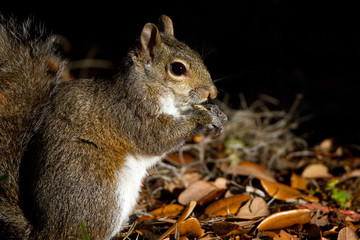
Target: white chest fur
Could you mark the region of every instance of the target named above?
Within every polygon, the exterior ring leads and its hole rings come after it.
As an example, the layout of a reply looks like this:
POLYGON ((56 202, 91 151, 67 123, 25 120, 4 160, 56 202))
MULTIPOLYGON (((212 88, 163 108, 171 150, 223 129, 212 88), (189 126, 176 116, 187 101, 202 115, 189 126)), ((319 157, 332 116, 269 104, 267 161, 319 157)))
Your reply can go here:
POLYGON ((155 156, 150 157, 146 156, 129 156, 125 158, 125 162, 123 166, 116 174, 117 187, 116 188, 115 199, 117 206, 114 210, 111 231, 109 235, 109 239, 114 236, 121 230, 123 226, 127 221, 129 216, 132 212, 137 200, 143 179, 146 175, 147 169, 151 167, 161 160, 162 156, 155 156))
POLYGON ((165 96, 160 97, 159 101, 160 103, 160 114, 165 114, 170 115, 175 117, 179 117, 180 115, 179 109, 175 106, 175 100, 173 95, 170 94, 165 96))

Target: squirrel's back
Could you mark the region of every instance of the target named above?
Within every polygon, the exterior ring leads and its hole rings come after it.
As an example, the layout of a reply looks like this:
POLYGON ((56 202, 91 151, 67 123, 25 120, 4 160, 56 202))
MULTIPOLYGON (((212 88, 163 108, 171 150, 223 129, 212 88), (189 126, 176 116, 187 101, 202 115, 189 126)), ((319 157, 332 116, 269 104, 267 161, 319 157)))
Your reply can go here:
POLYGON ((33 38, 30 33, 31 29, 31 21, 27 21, 22 24, 18 24, 15 20, 4 20, 0 15, 0 210, 0 239, 11 239, 26 235, 30 232, 30 228, 19 206, 19 171, 22 154, 33 132, 42 108, 52 91, 58 81, 63 69, 64 63, 55 56, 52 45, 52 38, 42 39, 41 32, 36 30, 38 37, 33 38), (3 235, 10 232, 17 235, 3 235), (9 231, 10 227, 14 231, 9 231))

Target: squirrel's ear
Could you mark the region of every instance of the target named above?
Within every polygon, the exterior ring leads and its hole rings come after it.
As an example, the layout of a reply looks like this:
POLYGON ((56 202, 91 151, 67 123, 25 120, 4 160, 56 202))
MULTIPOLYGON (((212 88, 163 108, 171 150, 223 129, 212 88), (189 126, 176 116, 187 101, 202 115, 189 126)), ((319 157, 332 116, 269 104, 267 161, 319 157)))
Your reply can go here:
POLYGON ((161 40, 158 28, 153 24, 151 23, 147 23, 143 28, 142 32, 141 33, 140 39, 142 50, 144 54, 145 59, 150 62, 153 58, 153 48, 161 44, 161 40))
POLYGON ((161 15, 158 21, 158 24, 160 31, 161 32, 168 35, 173 36, 174 36, 174 32, 172 20, 167 16, 165 15, 161 15))

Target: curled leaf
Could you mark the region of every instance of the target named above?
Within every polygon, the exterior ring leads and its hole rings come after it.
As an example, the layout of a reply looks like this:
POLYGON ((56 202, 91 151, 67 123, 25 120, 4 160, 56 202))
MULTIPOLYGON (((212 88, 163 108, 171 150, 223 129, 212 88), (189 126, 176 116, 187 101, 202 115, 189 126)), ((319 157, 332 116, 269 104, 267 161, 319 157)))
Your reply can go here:
POLYGON ((181 213, 181 211, 185 208, 181 205, 177 204, 170 204, 163 207, 159 208, 158 208, 147 213, 153 216, 145 216, 138 219, 137 222, 141 222, 153 219, 156 219, 164 217, 173 218, 181 213))
POLYGON ((267 171, 265 167, 251 162, 245 161, 243 161, 234 167, 229 169, 227 172, 232 174, 234 175, 238 174, 239 175, 249 176, 253 176, 259 179, 264 179, 267 181, 272 182, 276 182, 276 181, 267 171))
POLYGON ((223 196, 227 189, 225 188, 218 188, 214 190, 207 195, 203 197, 203 198, 198 201, 199 206, 200 205, 203 205, 216 199, 218 199, 223 196))
POLYGON ((213 191, 217 189, 217 187, 210 183, 202 180, 197 180, 199 181, 194 182, 188 186, 188 188, 183 191, 179 196, 178 198, 178 202, 183 205, 187 205, 190 201, 195 200, 193 201, 198 201, 200 200, 209 194, 213 191))
POLYGON ((290 234, 282 230, 281 230, 279 234, 280 235, 278 235, 274 237, 273 236, 273 240, 299 240, 301 239, 296 236, 290 234))
POLYGON ((243 218, 247 218, 251 219, 259 217, 268 216, 270 213, 268 206, 263 198, 257 197, 255 197, 255 198, 247 202, 246 203, 244 206, 242 206, 237 214, 237 216, 243 218))
POLYGON ((354 230, 349 227, 345 227, 343 228, 339 231, 338 238, 336 239, 341 240, 359 240, 359 238, 354 230))
POLYGON ((237 195, 230 197, 221 199, 209 205, 205 210, 205 214, 209 215, 213 215, 224 216, 231 214, 236 214, 241 206, 242 206, 243 202, 247 201, 251 199, 251 196, 246 194, 240 194, 242 195, 237 195))
POLYGON ((265 180, 261 180, 261 184, 264 189, 270 196, 274 197, 279 200, 286 200, 298 198, 302 198, 306 200, 314 202, 319 202, 318 198, 310 196, 303 194, 299 191, 296 189, 281 183, 275 182, 270 182, 265 180))
MULTIPOLYGON (((186 236, 192 238, 197 238, 201 236, 202 235, 202 231, 200 223, 196 218, 189 218, 182 222, 178 225, 179 233, 180 236, 186 236)), ((176 231, 174 230, 172 233, 173 233, 176 231)))
POLYGON ((178 225, 182 222, 191 214, 195 207, 197 203, 195 202, 197 201, 190 201, 186 208, 181 215, 177 221, 163 234, 158 238, 158 240, 162 240, 166 237, 172 232, 175 230, 178 225))
POLYGON ((311 164, 306 167, 302 173, 302 176, 305 178, 331 178, 332 176, 328 171, 328 167, 323 164, 317 163, 315 164, 311 164))
POLYGON ((257 229, 260 231, 279 229, 285 228, 297 224, 304 224, 310 222, 311 218, 311 211, 307 209, 293 209, 295 210, 291 210, 279 212, 273 214, 267 217, 258 225, 257 229))
POLYGON ((297 175, 294 173, 292 173, 291 178, 291 186, 294 188, 303 190, 307 190, 307 183, 306 179, 302 176, 297 175))
POLYGON ((238 224, 230 222, 224 221, 217 221, 212 224, 212 228, 217 234, 222 235, 228 234, 230 232, 237 229, 238 228, 238 224))

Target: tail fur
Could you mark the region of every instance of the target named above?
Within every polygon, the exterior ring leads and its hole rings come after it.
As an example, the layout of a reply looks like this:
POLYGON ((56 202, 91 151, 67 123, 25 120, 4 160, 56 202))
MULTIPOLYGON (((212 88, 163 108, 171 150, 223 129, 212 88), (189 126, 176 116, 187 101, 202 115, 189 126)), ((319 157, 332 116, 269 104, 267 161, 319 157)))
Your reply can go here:
POLYGON ((40 34, 31 40, 30 39, 32 28, 30 20, 18 25, 15 20, 5 20, 0 15, 0 239, 26 239, 31 230, 31 225, 25 217, 20 206, 19 177, 19 171, 22 155, 33 132, 36 123, 43 107, 52 91, 61 78, 63 70, 64 62, 55 56, 54 51, 52 46, 54 41, 50 38, 46 39, 40 34))

